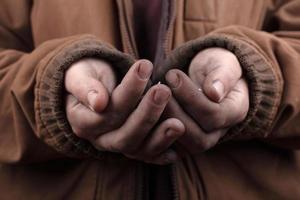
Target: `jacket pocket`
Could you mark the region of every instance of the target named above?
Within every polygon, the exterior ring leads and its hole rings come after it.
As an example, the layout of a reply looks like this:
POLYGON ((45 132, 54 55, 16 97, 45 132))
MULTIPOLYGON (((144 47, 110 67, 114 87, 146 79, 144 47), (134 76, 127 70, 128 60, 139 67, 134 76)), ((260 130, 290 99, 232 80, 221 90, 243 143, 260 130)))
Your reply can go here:
POLYGON ((217 0, 185 0, 184 15, 185 20, 198 21, 209 21, 211 22, 216 21, 217 17, 217 0))

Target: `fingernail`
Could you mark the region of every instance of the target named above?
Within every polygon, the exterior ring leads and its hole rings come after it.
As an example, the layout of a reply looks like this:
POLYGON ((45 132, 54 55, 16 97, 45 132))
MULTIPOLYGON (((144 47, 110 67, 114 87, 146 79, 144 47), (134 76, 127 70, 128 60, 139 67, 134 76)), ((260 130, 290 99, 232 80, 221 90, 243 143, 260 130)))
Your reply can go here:
POLYGON ((177 88, 180 82, 178 74, 174 72, 169 72, 168 74, 167 72, 166 79, 170 87, 175 88, 177 88))
POLYGON ((153 96, 153 100, 156 104, 160 105, 165 103, 169 98, 170 97, 170 93, 167 91, 163 89, 156 89, 153 96))
POLYGON ((88 94, 88 98, 87 96, 88 100, 88 101, 90 109, 94 111, 94 107, 96 103, 98 93, 96 92, 98 91, 92 90, 94 91, 90 91, 88 94))
POLYGON ((217 80, 215 81, 214 81, 212 86, 213 86, 218 96, 218 101, 221 101, 224 95, 224 85, 221 81, 217 80))
POLYGON ((139 66, 137 70, 138 74, 141 79, 147 79, 151 76, 153 67, 152 64, 148 63, 150 62, 142 61, 139 65, 139 66))

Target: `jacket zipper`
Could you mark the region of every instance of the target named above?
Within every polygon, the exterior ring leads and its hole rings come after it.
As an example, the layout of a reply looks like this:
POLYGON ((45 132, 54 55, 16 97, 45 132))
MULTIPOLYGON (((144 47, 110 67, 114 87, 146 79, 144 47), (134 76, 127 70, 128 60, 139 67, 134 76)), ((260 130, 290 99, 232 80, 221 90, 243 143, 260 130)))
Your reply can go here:
MULTIPOLYGON (((176 0, 168 0, 169 5, 168 8, 167 13, 168 11, 168 22, 166 32, 165 31, 163 42, 159 44, 157 44, 157 47, 158 49, 160 44, 163 51, 164 55, 163 58, 165 59, 167 55, 169 55, 171 51, 172 47, 173 30, 175 21, 176 7, 176 0)), ((170 173, 172 192, 172 199, 175 200, 179 200, 178 185, 177 186, 176 172, 176 168, 175 164, 171 164, 169 168, 170 168, 170 173)), ((161 62, 163 62, 163 60, 162 61, 158 61, 154 62, 159 64, 161 62)))
POLYGON ((176 172, 176 168, 175 164, 171 164, 173 165, 170 165, 170 173, 172 190, 172 194, 173 200, 179 200, 178 185, 177 186, 176 172))
MULTIPOLYGON (((162 0, 162 3, 168 2, 169 6, 165 7, 166 11, 162 10, 162 13, 167 12, 168 13, 166 29, 162 31, 157 40, 156 52, 162 52, 164 55, 157 56, 158 54, 155 55, 154 62, 156 68, 159 68, 168 54, 170 53, 172 46, 171 47, 172 41, 171 41, 173 34, 173 30, 175 18, 175 10, 176 0, 162 0)), ((117 5, 119 9, 119 15, 120 29, 122 36, 122 44, 125 52, 137 59, 139 58, 136 42, 135 40, 133 27, 131 23, 130 23, 128 7, 126 7, 124 0, 117 0, 117 5)), ((145 200, 146 197, 148 184, 147 185, 148 178, 149 180, 148 173, 149 169, 146 165, 140 164, 138 168, 138 175, 137 179, 138 185, 136 200, 145 200)), ((179 199, 177 183, 176 176, 176 169, 175 165, 170 165, 170 174, 172 185, 172 195, 174 200, 178 200, 179 199)), ((161 23, 165 23, 162 20, 161 23)))
POLYGON ((138 163, 137 166, 136 171, 137 169, 136 178, 136 183, 139 183, 137 184, 136 185, 136 189, 137 187, 135 198, 137 200, 148 200, 147 195, 147 186, 148 188, 147 181, 147 177, 148 171, 147 166, 142 163, 138 163))
MULTIPOLYGON (((168 14, 167 19, 167 24, 164 31, 159 30, 160 34, 161 33, 158 37, 158 42, 156 48, 156 52, 163 52, 163 56, 157 56, 158 54, 155 55, 154 62, 157 69, 158 70, 160 69, 159 68, 169 54, 170 54, 172 47, 173 30, 175 21, 176 7, 176 0, 170 0, 166 1, 162 0, 162 3, 168 3, 168 6, 161 7, 167 10, 162 9, 162 13, 165 12, 169 13, 168 14), (160 40, 160 37, 164 38, 162 39, 164 40, 160 40)), ((169 166, 170 171, 171 185, 172 189, 171 193, 172 197, 173 200, 179 200, 178 188, 176 176, 176 166, 173 164, 169 166)), ((153 77, 154 81, 157 77, 153 77)), ((161 25, 160 29, 164 27, 162 26, 161 25)), ((165 21, 161 21, 162 24, 165 21)))

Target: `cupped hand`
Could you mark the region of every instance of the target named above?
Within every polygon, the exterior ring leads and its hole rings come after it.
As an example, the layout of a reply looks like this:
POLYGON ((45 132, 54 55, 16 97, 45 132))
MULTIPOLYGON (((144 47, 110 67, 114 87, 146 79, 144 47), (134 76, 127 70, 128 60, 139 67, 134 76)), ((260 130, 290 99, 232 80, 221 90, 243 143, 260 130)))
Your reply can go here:
POLYGON ((179 70, 170 70, 166 75, 166 80, 172 91, 174 98, 171 99, 166 108, 164 115, 167 117, 174 117, 182 121, 186 128, 186 134, 180 140, 181 146, 190 153, 194 154, 198 154, 212 147, 227 133, 228 129, 244 120, 248 112, 249 106, 249 100, 248 87, 246 82, 242 75, 242 69, 235 55, 227 50, 219 48, 209 48, 198 53, 192 61, 189 67, 188 75, 179 70))
POLYGON ((178 155, 170 147, 185 131, 185 127, 181 121, 175 118, 170 118, 158 124, 157 123, 171 96, 171 90, 166 86, 161 84, 151 87, 144 95, 144 91, 152 73, 153 67, 149 61, 143 60, 138 61, 132 66, 123 79, 117 86, 116 78, 111 66, 105 62, 97 59, 87 58, 73 64, 67 71, 65 77, 66 101, 66 111, 68 120, 75 134, 79 137, 87 140, 93 144, 98 150, 122 153, 127 157, 157 164, 166 164, 178 160, 178 155))

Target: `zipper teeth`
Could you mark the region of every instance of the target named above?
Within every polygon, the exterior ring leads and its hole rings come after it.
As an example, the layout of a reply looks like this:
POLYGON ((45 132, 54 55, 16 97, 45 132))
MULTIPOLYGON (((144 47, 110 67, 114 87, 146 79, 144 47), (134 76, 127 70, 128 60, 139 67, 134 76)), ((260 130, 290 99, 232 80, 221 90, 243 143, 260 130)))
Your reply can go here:
POLYGON ((171 168, 170 173, 172 184, 173 188, 172 186, 172 195, 174 200, 179 200, 178 185, 177 186, 176 173, 176 168, 175 164, 173 164, 169 167, 171 168))
MULTIPOLYGON (((170 52, 172 47, 171 48, 172 31, 174 26, 175 20, 175 12, 176 14, 175 7, 176 3, 175 5, 176 0, 172 1, 173 0, 169 1, 170 5, 170 7, 169 11, 171 15, 166 35, 164 41, 162 45, 163 50, 165 55, 163 56, 167 57, 167 54, 168 56, 170 52)), ((171 184, 172 188, 172 196, 174 200, 179 200, 178 185, 177 186, 176 173, 176 168, 175 164, 172 164, 170 167, 171 184)))
MULTIPOLYGON (((121 19, 120 21, 121 31, 123 30, 124 39, 123 44, 124 48, 127 48, 129 54, 135 58, 137 59, 139 54, 135 51, 133 42, 129 32, 130 30, 126 28, 126 24, 129 28, 128 18, 126 16, 124 1, 120 1, 123 3, 121 11, 121 15, 123 16, 123 20, 121 19)), ((175 12, 175 3, 173 0, 169 0, 170 4, 170 7, 169 12, 171 12, 170 20, 168 23, 166 33, 161 43, 161 47, 163 51, 163 58, 164 58, 170 53, 171 49, 172 27, 174 26, 175 12)), ((138 191, 137 194, 136 199, 141 200, 139 199, 143 200, 144 196, 143 195, 146 191, 145 185, 146 183, 144 182, 145 178, 143 176, 145 172, 143 174, 143 166, 141 165, 137 168, 140 168, 140 173, 138 173, 137 181, 141 183, 138 187, 138 191)), ((178 187, 176 177, 176 166, 171 164, 170 169, 170 175, 172 183, 172 195, 174 200, 179 200, 178 187)), ((148 170, 146 166, 145 165, 144 170, 148 170)))

